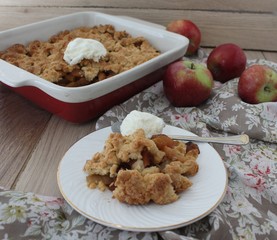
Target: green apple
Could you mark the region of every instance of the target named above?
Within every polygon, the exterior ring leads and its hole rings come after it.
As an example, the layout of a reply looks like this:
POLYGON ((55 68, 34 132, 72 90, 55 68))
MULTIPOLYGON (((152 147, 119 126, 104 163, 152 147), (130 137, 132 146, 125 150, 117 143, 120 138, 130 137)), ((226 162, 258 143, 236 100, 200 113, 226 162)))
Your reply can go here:
POLYGON ((252 104, 256 104, 266 102, 277 102, 277 72, 268 66, 256 64, 251 66, 245 70, 242 74, 239 79, 238 88, 238 95, 244 102, 252 104))
POLYGON ((208 99, 211 93, 213 85, 213 79, 212 75, 205 65, 200 64, 189 61, 178 61, 169 65, 166 70, 163 80, 164 93, 173 106, 180 107, 190 107, 199 105, 208 99))

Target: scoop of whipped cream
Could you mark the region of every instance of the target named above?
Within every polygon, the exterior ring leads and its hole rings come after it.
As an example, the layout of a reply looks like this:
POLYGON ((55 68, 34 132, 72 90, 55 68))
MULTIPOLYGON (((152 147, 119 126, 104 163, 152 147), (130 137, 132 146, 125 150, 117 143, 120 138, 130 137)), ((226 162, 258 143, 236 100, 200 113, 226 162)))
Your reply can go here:
POLYGON ((129 135, 133 133, 138 129, 143 129, 147 137, 150 138, 154 135, 157 134, 161 134, 163 129, 165 126, 164 120, 156 116, 146 112, 142 112, 135 110, 133 110, 126 116, 122 123, 120 127, 121 134, 127 136, 125 135, 129 135))
POLYGON ((80 62, 84 59, 91 59, 96 62, 99 62, 100 58, 106 55, 107 51, 103 44, 96 40, 92 39, 78 38, 76 38, 70 42, 69 43, 64 53, 64 60, 70 65, 74 65, 80 62))

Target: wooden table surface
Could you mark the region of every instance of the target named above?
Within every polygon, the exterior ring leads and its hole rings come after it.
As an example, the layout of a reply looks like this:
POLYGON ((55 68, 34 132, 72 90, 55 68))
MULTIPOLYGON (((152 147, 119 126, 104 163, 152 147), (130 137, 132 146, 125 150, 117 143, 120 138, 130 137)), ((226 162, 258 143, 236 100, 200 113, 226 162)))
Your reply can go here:
MULTIPOLYGON (((59 162, 70 146, 84 136, 95 130, 95 120, 84 124, 72 124, 41 109, 5 87, 1 82, 0 85, 0 186, 9 189, 13 189, 34 192, 40 194, 52 196, 61 196, 57 185, 56 176, 57 169, 59 162)), ((1 1, 0 6, 0 31, 13 27, 51 17, 77 11, 100 10, 108 13, 115 12, 119 15, 127 12, 129 16, 138 17, 161 24, 169 20, 168 14, 162 19, 157 20, 157 14, 151 18, 151 14, 146 16, 145 11, 135 8, 124 8, 120 3, 128 1, 115 1, 118 7, 111 6, 111 1, 107 1, 105 7, 99 3, 102 1, 94 1, 96 5, 87 7, 81 4, 77 6, 62 6, 62 8, 56 8, 58 3, 62 5, 66 1, 48 1, 49 6, 42 6, 44 1, 29 1, 1 1), (110 8, 106 8, 109 3, 110 8)), ((270 42, 262 48, 261 38, 257 38, 257 45, 255 45, 255 39, 252 39, 250 48, 256 50, 247 50, 247 45, 242 38, 241 42, 249 59, 266 59, 277 63, 276 40, 272 46, 270 42)), ((190 11, 191 18, 198 19, 203 19, 201 13, 207 14, 207 9, 203 9, 202 13, 195 5, 195 10, 185 10, 186 6, 182 5, 184 13, 190 11)), ((202 47, 211 46, 213 38, 203 30, 204 34, 204 42, 202 47)), ((228 35, 218 36, 221 42, 233 42, 239 41, 236 35, 233 41, 228 35)), ((235 7, 231 5, 229 10, 217 9, 220 14, 231 14, 235 7)), ((264 9, 265 13, 261 13, 260 18, 272 16, 269 9, 264 9)), ((258 36, 264 31, 257 29, 253 32, 258 36)), ((275 31, 271 34, 276 34, 276 14, 274 20, 270 23, 273 25, 275 20, 275 31)), ((170 8, 165 1, 161 1, 164 6, 170 8)), ((78 1, 71 1, 67 1, 72 5, 78 1)), ((151 6, 156 14, 157 7, 151 6)), ((216 7, 219 1, 212 1, 216 7)), ((265 1, 264 8, 266 8, 267 3, 271 1, 265 1)), ((253 20, 255 15, 260 15, 253 11, 253 20)), ((276 7, 276 3, 272 0, 273 7, 276 7)), ((79 1, 88 5, 87 1, 79 1)), ((181 17, 180 8, 177 12, 181 17)), ((208 52, 212 48, 206 48, 208 52)), ((171 14, 174 8, 170 9, 171 14)), ((141 2, 146 4, 146 0, 141 2)), ((148 8, 148 13, 152 12, 148 8)))

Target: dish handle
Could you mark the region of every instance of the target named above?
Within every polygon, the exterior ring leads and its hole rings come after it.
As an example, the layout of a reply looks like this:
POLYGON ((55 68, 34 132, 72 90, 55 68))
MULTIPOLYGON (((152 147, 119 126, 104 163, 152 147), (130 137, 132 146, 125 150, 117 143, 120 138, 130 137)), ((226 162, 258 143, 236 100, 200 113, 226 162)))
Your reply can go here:
POLYGON ((45 80, 33 74, 28 72, 9 63, 5 61, 0 59, 0 81, 11 87, 19 87, 29 85, 34 85, 30 82, 33 82, 37 80, 40 81, 45 81, 45 80), (16 70, 14 69, 17 68, 16 70))

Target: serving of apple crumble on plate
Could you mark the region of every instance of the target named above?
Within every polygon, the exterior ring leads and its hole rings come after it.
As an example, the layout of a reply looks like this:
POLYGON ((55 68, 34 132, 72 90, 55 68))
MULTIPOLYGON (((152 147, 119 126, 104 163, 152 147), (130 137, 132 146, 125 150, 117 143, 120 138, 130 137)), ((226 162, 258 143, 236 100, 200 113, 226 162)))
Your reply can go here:
MULTIPOLYGON (((155 145, 153 139, 145 138, 143 133, 137 132, 136 142, 130 137, 112 133, 110 126, 91 133, 79 140, 66 152, 59 165, 57 173, 58 185, 62 195, 73 209, 95 222, 121 230, 154 232, 167 230, 185 226, 201 219, 213 211, 223 199, 228 185, 228 176, 223 160, 213 147, 206 143, 177 143, 170 140, 161 141, 156 139, 155 145), (132 156, 132 160, 119 163, 114 156, 118 154, 125 160, 132 156), (193 185, 183 191, 188 181, 179 181, 186 176, 193 185), (114 191, 118 188, 116 195, 125 201, 123 203, 116 198, 114 191), (130 185, 136 186, 138 190, 131 190, 130 185), (149 152, 158 154, 153 159, 149 152), (149 150, 138 151, 148 146, 149 150), (142 187, 147 191, 148 195, 144 194, 142 187), (105 159, 105 163, 101 163, 100 159, 105 159), (171 200, 166 205, 164 200, 171 200), (127 202, 136 202, 136 204, 128 204, 127 202), (109 162, 107 156, 111 156, 109 162), (159 204, 155 203, 154 198, 159 204), (89 189, 88 184, 91 184, 89 189)), ((190 131, 167 125, 163 129, 161 136, 167 135, 164 139, 172 135, 194 135, 190 131)))
POLYGON ((159 55, 159 51, 152 46, 144 37, 133 37, 125 31, 117 31, 114 26, 107 24, 105 25, 99 25, 92 27, 80 27, 70 30, 65 30, 50 37, 48 41, 42 41, 36 40, 32 41, 26 45, 20 44, 15 44, 0 53, 0 58, 14 65, 38 76, 49 81, 62 86, 72 87, 83 86, 103 80, 130 69, 151 59, 159 55), (68 64, 64 59, 64 53, 68 44, 76 38, 93 39, 103 44, 108 53, 98 61, 94 61, 90 59, 84 59, 79 63, 72 65, 68 64))
POLYGON ((179 194, 193 185, 188 177, 197 174, 198 170, 197 158, 200 153, 198 146, 190 142, 186 143, 179 141, 175 141, 166 135, 162 134, 155 135, 150 138, 145 137, 145 132, 141 129, 139 129, 132 134, 125 136, 119 133, 111 133, 106 142, 103 150, 93 155, 92 159, 85 162, 84 170, 87 175, 87 186, 93 189, 97 188, 103 191, 109 188, 113 193, 113 197, 117 199, 121 202, 133 205, 139 205, 146 204, 152 201, 160 205, 171 203, 175 201, 179 198, 179 194))

